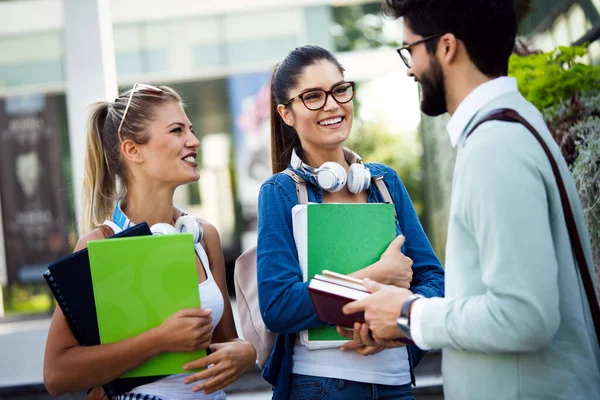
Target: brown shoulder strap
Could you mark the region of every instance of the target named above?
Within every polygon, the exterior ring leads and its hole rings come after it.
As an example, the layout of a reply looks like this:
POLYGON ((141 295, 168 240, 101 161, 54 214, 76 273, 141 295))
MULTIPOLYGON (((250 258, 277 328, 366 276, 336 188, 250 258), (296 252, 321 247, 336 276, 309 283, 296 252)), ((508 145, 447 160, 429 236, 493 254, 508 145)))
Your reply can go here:
POLYGON ((600 306, 595 292, 591 275, 585 257, 583 249, 573 213, 561 175, 558 166, 547 145, 535 128, 516 111, 511 109, 498 109, 489 113, 476 123, 474 127, 466 134, 467 139, 478 126, 487 121, 496 120, 521 123, 533 134, 542 147, 550 162, 557 184, 560 195, 563 211, 570 238, 572 249, 575 255, 577 263, 587 297, 598 341, 600 345, 600 306))
POLYGON ((290 169, 286 169, 281 172, 291 177, 294 182, 295 182, 297 195, 298 199, 298 204, 308 204, 308 195, 306 185, 306 181, 292 170, 290 169))
POLYGON ((107 238, 114 235, 114 233, 113 229, 109 226, 105 224, 104 224, 97 226, 97 229, 100 229, 105 239, 106 238, 107 238))

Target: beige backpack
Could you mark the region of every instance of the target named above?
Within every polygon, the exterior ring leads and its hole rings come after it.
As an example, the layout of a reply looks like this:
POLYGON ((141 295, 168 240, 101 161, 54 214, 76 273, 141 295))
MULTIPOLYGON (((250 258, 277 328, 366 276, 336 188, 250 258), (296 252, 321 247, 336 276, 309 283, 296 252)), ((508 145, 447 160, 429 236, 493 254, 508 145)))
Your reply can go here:
MULTIPOLYGON (((257 352, 257 365, 262 369, 269 358, 275 341, 276 334, 268 330, 262 319, 259 306, 258 299, 256 260, 256 246, 240 255, 235 264, 234 279, 237 307, 244 340, 253 344, 257 352)), ((292 170, 287 169, 281 172, 291 177, 295 181, 298 200, 298 204, 308 204, 308 197, 305 180, 299 176, 292 170)), ((387 203, 393 204, 393 201, 382 178, 373 178, 373 181, 387 203)))

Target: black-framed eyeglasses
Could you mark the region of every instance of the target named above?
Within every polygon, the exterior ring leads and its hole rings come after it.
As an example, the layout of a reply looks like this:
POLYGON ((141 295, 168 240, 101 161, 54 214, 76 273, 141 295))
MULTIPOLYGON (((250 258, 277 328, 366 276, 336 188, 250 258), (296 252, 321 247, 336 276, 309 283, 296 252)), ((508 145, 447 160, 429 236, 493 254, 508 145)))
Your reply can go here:
POLYGON ((426 42, 439 37, 444 34, 437 34, 435 35, 431 35, 411 43, 407 44, 400 48, 396 50, 407 68, 411 68, 412 64, 412 59, 411 48, 416 45, 426 42))
POLYGON ((354 90, 354 81, 344 81, 333 86, 329 92, 321 89, 313 89, 305 91, 292 98, 282 105, 286 106, 294 101, 300 99, 306 108, 312 111, 318 110, 324 107, 327 102, 328 95, 331 95, 336 102, 340 104, 344 104, 349 102, 353 99, 355 90, 354 90))

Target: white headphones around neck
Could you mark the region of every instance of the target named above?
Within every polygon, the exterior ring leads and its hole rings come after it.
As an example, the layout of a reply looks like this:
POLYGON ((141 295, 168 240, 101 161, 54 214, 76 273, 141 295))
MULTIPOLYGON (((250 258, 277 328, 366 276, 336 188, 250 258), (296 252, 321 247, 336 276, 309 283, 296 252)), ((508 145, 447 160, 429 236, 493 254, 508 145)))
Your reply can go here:
MULTIPOLYGON (((175 210, 174 215, 176 219, 175 227, 167 223, 158 223, 151 226, 150 229, 153 235, 159 235, 179 233, 191 233, 195 244, 200 242, 203 236, 203 228, 201 222, 194 217, 186 215, 185 212, 178 207, 174 206, 175 210)), ((126 229, 134 225, 124 213, 121 209, 119 200, 115 206, 115 209, 113 213, 113 221, 122 229, 126 229)))
POLYGON ((348 189, 351 193, 357 194, 369 188, 371 180, 371 174, 369 169, 365 167, 361 159, 357 154, 344 147, 344 155, 346 160, 350 165, 348 172, 337 162, 327 161, 318 168, 311 167, 310 165, 304 163, 297 154, 296 149, 293 149, 290 163, 294 169, 298 169, 302 168, 314 175, 319 186, 324 190, 328 192, 337 192, 347 185, 348 189))

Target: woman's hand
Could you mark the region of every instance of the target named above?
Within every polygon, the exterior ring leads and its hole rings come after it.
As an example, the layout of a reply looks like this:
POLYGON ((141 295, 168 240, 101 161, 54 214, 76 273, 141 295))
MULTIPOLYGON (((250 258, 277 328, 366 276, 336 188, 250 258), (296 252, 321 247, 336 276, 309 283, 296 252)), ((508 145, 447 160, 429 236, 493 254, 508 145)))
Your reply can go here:
POLYGON ((401 248, 405 240, 405 236, 401 235, 393 240, 377 262, 365 268, 349 275, 361 279, 368 278, 389 285, 393 285, 402 288, 409 289, 412 279, 413 274, 412 269, 413 261, 402 253, 401 248))
POLYGON ((351 350, 365 356, 376 354, 385 349, 372 341, 368 327, 364 324, 356 322, 353 329, 349 329, 338 326, 337 330, 339 334, 351 340, 340 347, 340 350, 344 351, 351 350), (366 343, 372 343, 369 345, 366 343))
POLYGON ((212 367, 196 373, 185 378, 184 383, 188 384, 202 380, 207 380, 191 389, 195 392, 202 391, 206 394, 210 394, 225 387, 236 380, 246 371, 256 364, 256 350, 252 344, 239 340, 223 343, 217 343, 210 345, 211 354, 203 358, 186 364, 183 368, 187 370, 206 367, 214 363, 212 367))
POLYGON ((162 351, 167 352, 190 352, 208 348, 211 342, 213 330, 211 313, 210 309, 193 308, 180 310, 167 319, 159 326, 155 328, 162 351))
POLYGON ((405 341, 394 339, 385 339, 375 340, 373 337, 371 332, 366 324, 358 322, 354 324, 354 329, 350 330, 343 327, 338 326, 337 330, 340 335, 353 340, 346 343, 339 348, 342 350, 353 350, 363 355, 369 355, 376 354, 385 349, 401 347, 408 345, 405 341))

